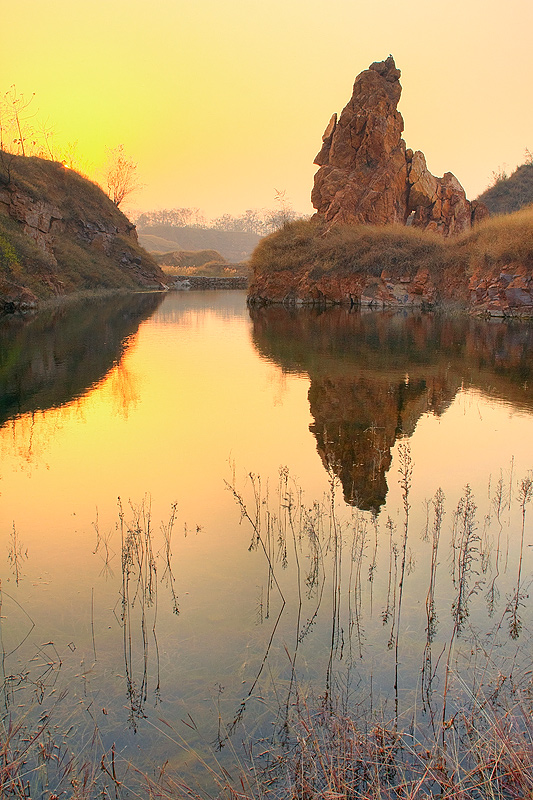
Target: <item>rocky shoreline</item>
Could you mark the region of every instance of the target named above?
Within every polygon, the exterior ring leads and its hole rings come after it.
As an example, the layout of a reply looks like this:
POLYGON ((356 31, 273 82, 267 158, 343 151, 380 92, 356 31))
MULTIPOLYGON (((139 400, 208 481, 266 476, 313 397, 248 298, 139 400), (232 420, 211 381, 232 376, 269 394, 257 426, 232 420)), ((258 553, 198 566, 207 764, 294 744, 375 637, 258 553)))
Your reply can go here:
POLYGON ((481 274, 474 274, 469 277, 456 274, 454 270, 445 270, 440 283, 425 269, 418 270, 415 275, 393 275, 390 270, 383 270, 380 277, 330 274, 314 280, 306 269, 298 273, 274 273, 265 280, 253 282, 250 288, 248 305, 257 307, 273 305, 281 305, 289 307, 318 307, 341 306, 351 308, 383 310, 388 309, 462 311, 481 316, 505 318, 533 319, 533 276, 530 270, 522 265, 510 264, 481 274))

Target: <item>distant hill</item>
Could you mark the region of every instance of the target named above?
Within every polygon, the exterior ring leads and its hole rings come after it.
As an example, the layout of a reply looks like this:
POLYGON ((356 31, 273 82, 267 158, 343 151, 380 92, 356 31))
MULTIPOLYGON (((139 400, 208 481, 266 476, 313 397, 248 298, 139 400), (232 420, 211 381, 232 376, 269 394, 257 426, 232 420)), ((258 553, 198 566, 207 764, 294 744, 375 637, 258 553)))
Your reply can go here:
POLYGON ((511 213, 533 203, 533 163, 525 163, 520 166, 508 177, 499 178, 493 185, 482 193, 477 199, 485 204, 492 214, 506 214, 511 213))
POLYGON ((139 245, 135 227, 97 185, 59 163, 33 157, 17 156, 0 151, 0 307, 10 308, 35 303, 37 299, 70 293, 76 290, 121 288, 132 289, 160 288, 165 285, 166 277, 152 257, 139 245))
POLYGON ((177 249, 177 245, 176 241, 149 234, 144 234, 137 229, 139 242, 143 248, 155 256, 157 254, 162 254, 175 251, 177 249))
POLYGON ((196 277, 244 277, 249 278, 251 273, 247 262, 229 264, 217 250, 203 250, 193 251, 175 250, 167 253, 153 253, 154 258, 168 276, 196 277))
POLYGON ((254 233, 226 231, 209 228, 189 227, 181 227, 166 225, 156 225, 138 228, 139 242, 151 252, 163 252, 175 250, 216 250, 227 260, 231 262, 238 262, 248 259, 262 237, 254 233))
POLYGON ((200 267, 210 262, 224 263, 225 259, 217 250, 199 250, 195 251, 177 250, 172 251, 164 253, 154 253, 154 258, 160 266, 171 267, 200 267))

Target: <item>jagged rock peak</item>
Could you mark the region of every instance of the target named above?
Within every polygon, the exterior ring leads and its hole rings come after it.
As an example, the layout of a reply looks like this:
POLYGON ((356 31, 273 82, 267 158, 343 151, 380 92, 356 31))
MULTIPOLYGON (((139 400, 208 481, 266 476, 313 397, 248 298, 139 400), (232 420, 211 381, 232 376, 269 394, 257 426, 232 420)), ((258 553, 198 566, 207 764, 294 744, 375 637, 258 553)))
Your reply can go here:
POLYGON ((394 59, 390 54, 386 60, 379 62, 375 62, 369 66, 369 70, 374 70, 387 80, 391 82, 398 81, 401 76, 401 71, 396 67, 394 59))
POLYGON ((371 224, 409 223, 419 227, 436 231, 446 236, 464 231, 488 213, 481 204, 470 204, 461 185, 451 172, 438 179, 428 171, 423 152, 407 150, 403 138, 403 119, 397 108, 401 94, 400 73, 391 54, 386 60, 374 63, 356 77, 351 98, 338 119, 334 113, 322 137, 323 145, 314 162, 320 167, 316 174, 311 199, 318 215, 330 223, 371 224))

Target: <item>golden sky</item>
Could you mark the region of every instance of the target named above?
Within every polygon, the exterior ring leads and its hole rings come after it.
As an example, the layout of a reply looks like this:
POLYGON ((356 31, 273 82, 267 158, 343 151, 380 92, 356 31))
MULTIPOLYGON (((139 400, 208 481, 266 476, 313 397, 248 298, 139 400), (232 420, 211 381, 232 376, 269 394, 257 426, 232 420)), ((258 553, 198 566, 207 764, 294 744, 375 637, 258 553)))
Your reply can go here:
POLYGON ((18 92, 35 96, 31 108, 53 128, 56 151, 75 141, 83 170, 94 177, 105 161, 106 149, 121 144, 137 163, 142 188, 129 204, 139 209, 184 206, 199 207, 208 216, 274 206, 275 190, 284 190, 297 211, 311 213, 309 197, 323 131, 333 111, 340 112, 350 97, 355 76, 372 62, 393 54, 402 74, 403 93, 399 108, 404 117, 406 145, 425 152, 429 168, 436 176, 452 170, 472 199, 488 185, 493 170, 513 168, 524 161, 525 148, 533 149, 533 0, 410 0, 372 0, 112 0, 27 0, 23 4, 4 0, 2 9, 1 92, 15 84, 18 92))

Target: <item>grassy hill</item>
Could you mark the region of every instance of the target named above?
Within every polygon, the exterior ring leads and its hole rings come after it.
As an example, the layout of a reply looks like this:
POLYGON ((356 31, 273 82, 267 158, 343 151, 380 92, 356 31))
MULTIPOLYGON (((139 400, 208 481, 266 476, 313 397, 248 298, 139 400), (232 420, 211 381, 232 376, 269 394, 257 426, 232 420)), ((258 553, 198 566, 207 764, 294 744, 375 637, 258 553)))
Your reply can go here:
POLYGON ((177 250, 164 253, 154 253, 154 258, 159 265, 166 267, 186 268, 191 267, 201 267, 211 262, 216 262, 222 264, 226 262, 224 258, 217 250, 199 250, 195 251, 177 250))
POLYGON ((411 305, 423 300, 430 306, 442 304, 455 305, 492 314, 522 313, 533 314, 533 205, 511 214, 489 218, 460 237, 445 239, 435 234, 404 226, 328 226, 316 220, 294 222, 261 241, 250 261, 253 277, 249 292, 250 301, 259 303, 282 302, 372 304, 372 297, 376 298, 376 305, 411 305))
POLYGON ((139 245, 135 228, 99 186, 59 163, 32 157, 15 156, 0 151, 0 298, 9 304, 64 294, 79 290, 124 288, 128 289, 161 288, 165 281, 165 276, 152 257, 139 245))
POLYGON ((492 214, 509 214, 533 203, 533 162, 527 162, 518 167, 510 176, 503 176, 497 179, 495 183, 481 194, 477 199, 485 204, 492 214))

